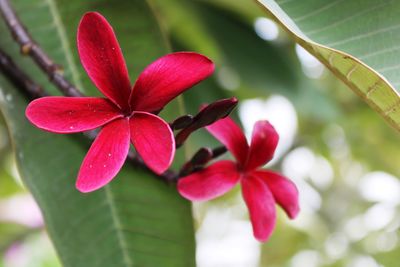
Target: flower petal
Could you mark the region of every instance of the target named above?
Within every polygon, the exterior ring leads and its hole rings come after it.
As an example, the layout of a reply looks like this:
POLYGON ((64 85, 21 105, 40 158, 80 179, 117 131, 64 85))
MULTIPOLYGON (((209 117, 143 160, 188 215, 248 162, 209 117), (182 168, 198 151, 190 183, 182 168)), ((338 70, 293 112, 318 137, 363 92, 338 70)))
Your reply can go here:
POLYGON ((59 133, 72 133, 90 130, 101 126, 115 119, 123 116, 118 108, 108 100, 103 98, 85 97, 42 97, 30 102, 26 110, 26 116, 30 122, 39 128, 52 132, 59 133))
POLYGON ((237 169, 237 165, 231 161, 225 160, 223 161, 219 161, 202 170, 182 178, 178 182, 178 190, 181 195, 186 198, 193 201, 203 201, 215 198, 224 194, 238 183, 240 175, 237 169))
POLYGON ((239 163, 243 165, 245 163, 248 153, 249 147, 247 143, 246 139, 242 131, 238 125, 230 118, 226 116, 226 118, 219 120, 211 125, 205 128, 217 139, 226 146, 229 151, 233 154, 239 163))
POLYGON ((254 171, 254 175, 261 178, 268 186, 272 193, 276 201, 285 211, 289 217, 289 218, 294 219, 297 215, 300 209, 299 206, 299 200, 298 191, 295 184, 291 181, 285 177, 277 173, 271 171, 263 170, 258 171, 254 171))
POLYGON ((271 235, 276 223, 276 217, 275 202, 273 196, 265 183, 257 177, 248 175, 241 180, 242 190, 242 194, 248 208, 255 238, 261 242, 267 241, 271 235))
POLYGON ((130 119, 131 141, 138 153, 149 168, 158 174, 160 174, 167 170, 173 160, 175 152, 175 140, 172 131, 167 123, 158 116, 145 112, 134 112, 132 117, 130 119))
POLYGON ((113 30, 111 26, 103 16, 95 12, 89 12, 84 15, 79 25, 77 37, 78 50, 81 62, 92 81, 102 93, 118 106, 125 111, 129 111, 129 105, 128 101, 130 93, 131 84, 129 78, 125 61, 121 50, 113 30))
POLYGON ((160 110, 169 102, 183 92, 211 75, 214 70, 214 65, 211 60, 204 56, 193 52, 178 52, 169 54, 160 58, 148 66, 140 75, 133 88, 130 98, 131 106, 133 110, 141 111, 154 112, 160 110))
POLYGON ((117 174, 123 165, 128 153, 130 144, 129 139, 129 126, 128 119, 122 118, 105 125, 91 146, 81 165, 76 184, 77 189, 82 192, 90 192, 98 189, 109 183, 117 174))
POLYGON ((246 165, 246 170, 251 170, 261 166, 265 164, 272 159, 277 145, 279 140, 279 135, 271 124, 267 121, 258 121, 255 125, 253 131, 252 138, 250 146, 249 154, 246 165))

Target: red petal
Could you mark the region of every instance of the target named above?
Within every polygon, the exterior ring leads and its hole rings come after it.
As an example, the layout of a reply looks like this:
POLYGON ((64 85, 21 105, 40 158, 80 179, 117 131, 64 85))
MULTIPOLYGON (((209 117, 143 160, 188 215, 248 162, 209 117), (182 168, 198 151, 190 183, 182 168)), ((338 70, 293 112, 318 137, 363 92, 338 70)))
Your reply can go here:
POLYGON ((132 110, 153 112, 161 109, 169 102, 183 92, 211 75, 214 70, 214 65, 211 60, 206 57, 196 53, 190 52, 179 52, 166 55, 160 58, 148 66, 140 75, 133 88, 130 98, 132 110))
POLYGON ((206 127, 206 128, 210 133, 230 150, 240 164, 244 164, 248 154, 249 147, 246 140, 245 136, 240 128, 231 118, 227 117, 216 122, 211 125, 206 127))
POLYGON ((277 173, 270 171, 263 170, 254 172, 254 174, 263 179, 266 183, 271 191, 276 201, 285 211, 290 218, 293 219, 296 217, 299 211, 299 200, 298 191, 295 184, 291 181, 285 177, 277 173))
POLYGON ((129 124, 127 119, 119 119, 105 125, 91 146, 81 166, 76 184, 77 189, 82 192, 90 192, 98 189, 109 183, 117 174, 123 165, 128 153, 130 144, 129 139, 129 124))
POLYGON ((217 162, 202 170, 182 178, 178 182, 178 190, 181 195, 186 198, 193 201, 203 201, 215 198, 224 194, 232 188, 239 180, 240 175, 237 170, 237 166, 234 162, 225 160, 217 162))
POLYGON ((265 164, 272 159, 277 145, 279 140, 279 135, 271 124, 267 121, 258 121, 255 125, 253 131, 249 154, 246 165, 246 170, 251 170, 261 166, 265 164))
POLYGON ((30 102, 26 110, 26 116, 30 121, 33 124, 39 128, 52 132, 59 133, 72 133, 90 130, 101 126, 119 117, 123 116, 118 108, 105 98, 82 97, 43 97, 30 102))
POLYGON ((92 81, 103 94, 125 111, 129 111, 129 105, 128 101, 130 93, 130 89, 131 85, 128 74, 125 61, 121 50, 112 28, 104 17, 98 13, 94 12, 89 12, 84 15, 79 25, 77 38, 79 55, 82 64, 92 81))
POLYGON ((250 214, 251 221, 255 238, 261 242, 266 242, 271 235, 276 223, 276 217, 275 202, 273 197, 270 191, 265 183, 261 180, 255 176, 247 176, 241 180, 242 189, 242 193, 250 214))
POLYGON ((171 164, 173 160, 175 152, 175 141, 174 136, 168 124, 158 116, 145 112, 134 112, 130 120, 131 141, 138 153, 149 168, 158 174, 160 174, 167 170, 171 164))

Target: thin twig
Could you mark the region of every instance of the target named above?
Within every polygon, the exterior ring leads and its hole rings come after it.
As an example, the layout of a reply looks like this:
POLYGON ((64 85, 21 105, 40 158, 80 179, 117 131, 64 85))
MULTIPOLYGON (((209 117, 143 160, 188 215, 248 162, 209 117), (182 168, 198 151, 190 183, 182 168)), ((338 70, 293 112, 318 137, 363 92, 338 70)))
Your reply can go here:
MULTIPOLYGON (((24 93, 27 93, 30 98, 34 98, 46 96, 47 94, 43 91, 42 87, 37 84, 23 71, 17 66, 5 52, 0 49, 0 70, 4 73, 6 78, 24 93)), ((134 166, 139 167, 146 169, 150 171, 143 161, 139 158, 137 154, 132 151, 128 155, 128 159, 134 166)), ((167 171, 163 174, 157 176, 164 180, 169 181, 176 180, 177 174, 171 171, 167 171)), ((84 133, 85 136, 90 139, 94 139, 97 134, 95 131, 89 131, 84 133)))
MULTIPOLYGON (((15 41, 20 45, 22 55, 29 55, 34 61, 48 76, 50 81, 66 96, 74 97, 85 96, 76 88, 63 76, 61 66, 55 63, 37 44, 30 35, 20 20, 11 6, 8 0, 0 0, 0 11, 15 41)), ((34 98, 44 96, 46 95, 42 89, 20 69, 14 64, 9 56, 8 56, 3 52, 1 53, 3 64, 2 63, 3 71, 17 87, 22 88, 30 94, 30 97, 34 98)), ((147 168, 145 164, 139 158, 135 153, 129 153, 128 158, 134 165, 138 165, 147 168)), ((97 133, 94 131, 90 131, 83 134, 90 139, 95 139, 97 133)))
POLYGON ((14 39, 20 46, 21 53, 24 55, 29 55, 36 63, 47 75, 50 81, 57 86, 64 95, 75 97, 84 95, 70 83, 64 76, 62 67, 54 62, 41 48, 33 39, 23 25, 10 4, 8 0, 0 0, 0 11, 14 39))
POLYGON ((42 88, 34 82, 22 71, 18 68, 7 54, 0 49, 0 70, 9 78, 10 82, 18 88, 24 88, 24 93, 28 93, 29 98, 34 98, 46 96, 42 88))
MULTIPOLYGON (((29 55, 33 60, 47 75, 52 83, 66 96, 74 97, 85 96, 64 77, 61 65, 55 63, 41 48, 30 35, 20 20, 11 6, 9 0, 0 0, 0 11, 15 41, 20 45, 22 55, 29 55)), ((183 129, 178 135, 178 146, 180 146, 189 135, 194 131, 228 115, 232 109, 236 106, 237 100, 228 99, 216 102, 210 105, 210 112, 201 111, 194 117, 187 115, 182 116, 170 124, 171 129, 183 129)), ((29 93, 33 98, 47 95, 29 76, 16 66, 9 57, 3 52, 1 52, 1 69, 12 82, 18 87, 29 93)), ((139 156, 135 152, 131 151, 128 155, 128 160, 135 165, 150 170, 139 156)), ((176 181, 179 175, 168 169, 166 172, 158 176, 167 181, 176 181)), ((226 152, 226 148, 222 147, 212 150, 212 155, 210 159, 215 158, 226 152)), ((88 138, 93 139, 97 136, 97 131, 89 131, 84 134, 88 138)))
MULTIPOLYGON (((42 87, 35 83, 24 71, 19 68, 5 52, 0 49, 0 70, 4 73, 6 78, 24 93, 27 93, 30 98, 42 97, 48 95, 43 91, 42 87)), ((168 182, 176 182, 180 175, 186 175, 201 168, 211 160, 221 155, 226 152, 226 148, 223 146, 213 149, 214 150, 204 148, 200 151, 209 150, 209 157, 205 158, 204 153, 201 154, 197 153, 186 163, 179 174, 171 170, 168 170, 162 174, 157 176, 168 182)), ((145 169, 152 172, 138 155, 131 150, 128 155, 128 161, 135 166, 145 169)), ((97 136, 97 131, 89 131, 84 133, 84 136, 92 140, 97 136)))

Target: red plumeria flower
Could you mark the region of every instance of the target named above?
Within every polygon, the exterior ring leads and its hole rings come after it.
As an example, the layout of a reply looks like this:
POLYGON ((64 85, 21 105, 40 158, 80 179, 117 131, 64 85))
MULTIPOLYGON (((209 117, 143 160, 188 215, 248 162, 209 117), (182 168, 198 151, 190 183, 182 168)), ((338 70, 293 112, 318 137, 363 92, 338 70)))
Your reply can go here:
POLYGON ((198 172, 196 172, 179 180, 178 185, 178 189, 181 195, 190 200, 195 201, 202 201, 212 199, 222 195, 228 191, 240 181, 242 190, 242 194, 249 210, 254 236, 260 241, 266 241, 271 235, 276 223, 276 216, 275 203, 277 202, 286 212, 290 218, 295 218, 299 212, 298 197, 298 192, 296 186, 288 179, 277 173, 259 168, 271 160, 277 145, 279 137, 272 125, 266 121, 258 121, 255 125, 250 146, 249 146, 243 133, 233 120, 227 117, 207 127, 208 131, 222 143, 223 143, 232 154, 236 158, 237 162, 226 160, 219 161, 198 172))
POLYGON ((132 89, 125 61, 112 28, 100 13, 90 12, 83 16, 78 29, 77 41, 80 58, 83 66, 92 81, 106 98, 94 97, 45 97, 34 100, 27 107, 26 116, 37 127, 54 133, 73 133, 86 131, 102 126, 101 130, 87 154, 80 168, 76 185, 77 189, 83 192, 89 192, 100 188, 110 182, 120 170, 127 156, 131 141, 136 150, 149 168, 158 174, 163 173, 170 165, 173 159, 175 151, 175 143, 173 134, 168 124, 162 119, 155 115, 169 102, 184 91, 211 75, 214 69, 213 63, 207 58, 197 53, 183 52, 169 54, 157 60, 148 66, 140 75, 132 89))

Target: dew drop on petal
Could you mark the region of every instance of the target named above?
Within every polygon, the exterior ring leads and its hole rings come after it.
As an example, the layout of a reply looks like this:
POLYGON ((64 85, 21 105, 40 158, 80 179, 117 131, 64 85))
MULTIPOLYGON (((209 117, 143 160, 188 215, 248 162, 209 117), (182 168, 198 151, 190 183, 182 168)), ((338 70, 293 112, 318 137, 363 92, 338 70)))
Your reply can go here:
POLYGON ((69 129, 72 129, 70 130, 74 129, 74 126, 70 126, 69 129))
POLYGON ((112 154, 110 153, 108 153, 108 157, 111 157, 112 154))
POLYGON ((94 166, 90 164, 89 167, 90 168, 92 168, 94 166))
POLYGON ((105 164, 103 165, 104 169, 107 165, 105 164))

